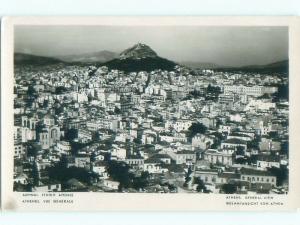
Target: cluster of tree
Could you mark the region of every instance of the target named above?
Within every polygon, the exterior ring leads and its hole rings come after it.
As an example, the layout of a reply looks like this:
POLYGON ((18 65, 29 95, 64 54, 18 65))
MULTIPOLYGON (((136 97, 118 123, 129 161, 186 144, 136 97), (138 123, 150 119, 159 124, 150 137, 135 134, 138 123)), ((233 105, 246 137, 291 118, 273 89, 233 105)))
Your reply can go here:
POLYGON ((41 146, 36 143, 37 142, 31 141, 29 141, 25 143, 24 144, 27 151, 27 156, 30 157, 36 157, 38 152, 41 150, 41 146))
POLYGON ((285 141, 281 143, 281 147, 280 154, 289 156, 289 142, 287 141, 285 141))
POLYGON ((109 161, 108 163, 107 170, 108 173, 112 179, 119 182, 120 183, 119 187, 119 191, 121 191, 124 189, 130 188, 134 188, 138 190, 146 187, 149 185, 149 181, 150 175, 148 172, 143 172, 140 174, 142 175, 137 177, 132 173, 129 170, 130 167, 126 164, 122 162, 113 161, 109 161))
POLYGON ((30 183, 26 184, 23 184, 19 182, 14 182, 13 189, 13 191, 22 192, 31 192, 33 187, 34 186, 30 183))
POLYGON ((63 86, 59 86, 55 88, 55 94, 62 94, 66 92, 67 90, 68 89, 63 86))
POLYGON ((86 184, 90 184, 92 180, 97 178, 96 174, 90 172, 84 168, 74 167, 67 167, 66 159, 63 157, 60 162, 51 167, 49 167, 46 169, 50 180, 59 181, 62 185, 62 187, 65 187, 67 181, 68 181, 73 178, 74 178, 81 182, 86 184))
POLYGON ((278 87, 278 91, 272 95, 274 103, 275 102, 279 102, 281 99, 286 100, 288 101, 289 99, 289 85, 287 84, 280 84, 276 87, 278 87))
POLYGON ((227 194, 233 194, 237 192, 237 191, 240 187, 240 185, 236 183, 225 183, 227 184, 223 184, 221 187, 221 192, 227 194))
POLYGON ((276 176, 276 184, 277 186, 281 186, 286 182, 288 181, 288 176, 289 172, 287 166, 281 166, 280 168, 274 167, 268 169, 269 172, 275 176, 276 176))
POLYGON ((70 141, 71 141, 78 137, 78 130, 74 128, 72 128, 65 131, 65 137, 64 135, 65 140, 70 141))
POLYGON ((201 134, 205 134, 207 130, 207 127, 205 126, 201 123, 197 122, 198 123, 193 123, 189 128, 187 133, 187 137, 192 138, 197 134, 199 133, 201 134))
POLYGON ((212 101, 218 100, 219 93, 220 94, 222 93, 221 88, 217 86, 213 86, 209 84, 206 90, 206 94, 205 96, 206 100, 214 100, 212 101))
POLYGON ((37 94, 36 90, 34 89, 33 85, 29 85, 27 91, 27 95, 30 96, 36 96, 37 94))
POLYGON ((209 193, 209 191, 206 187, 204 181, 199 177, 195 177, 194 180, 194 184, 197 184, 196 190, 198 191, 196 192, 209 193))

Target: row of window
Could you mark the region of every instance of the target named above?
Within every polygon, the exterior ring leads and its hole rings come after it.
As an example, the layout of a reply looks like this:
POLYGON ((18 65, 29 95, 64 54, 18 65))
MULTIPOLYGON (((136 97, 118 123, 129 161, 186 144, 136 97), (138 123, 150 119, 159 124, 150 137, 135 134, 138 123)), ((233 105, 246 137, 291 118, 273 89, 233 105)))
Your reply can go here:
POLYGON ((265 182, 275 182, 275 179, 273 178, 256 177, 252 176, 254 177, 246 176, 242 176, 242 180, 247 181, 245 180, 252 182, 250 181, 255 182, 260 182, 258 181, 265 182))

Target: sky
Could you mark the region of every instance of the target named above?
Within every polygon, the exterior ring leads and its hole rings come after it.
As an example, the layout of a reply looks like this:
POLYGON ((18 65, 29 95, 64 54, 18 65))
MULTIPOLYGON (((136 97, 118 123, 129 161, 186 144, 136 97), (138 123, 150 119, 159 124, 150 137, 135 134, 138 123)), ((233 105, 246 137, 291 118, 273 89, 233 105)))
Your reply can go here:
POLYGON ((23 25, 15 27, 15 52, 54 57, 57 56, 78 54, 94 52, 105 50, 111 51, 119 53, 125 49, 130 47, 139 42, 149 45, 160 56, 178 62, 182 62, 187 61, 192 62, 213 63, 224 66, 261 65, 288 59, 288 27, 214 27, 192 26, 152 26, 148 27, 134 26, 27 26, 23 25))

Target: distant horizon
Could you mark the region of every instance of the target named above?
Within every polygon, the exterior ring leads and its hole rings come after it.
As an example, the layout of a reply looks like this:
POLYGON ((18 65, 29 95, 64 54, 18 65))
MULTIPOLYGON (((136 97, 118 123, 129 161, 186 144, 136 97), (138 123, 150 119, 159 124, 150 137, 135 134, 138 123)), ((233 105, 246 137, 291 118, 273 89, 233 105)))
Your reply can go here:
POLYGON ((20 53, 55 58, 71 55, 78 55, 91 54, 106 51, 112 52, 117 54, 139 42, 147 45, 151 48, 161 57, 180 63, 184 62, 197 63, 208 63, 226 67, 239 67, 251 65, 265 65, 288 60, 288 27, 198 27, 194 26, 186 27, 148 27, 92 26, 15 26, 15 53, 20 53))

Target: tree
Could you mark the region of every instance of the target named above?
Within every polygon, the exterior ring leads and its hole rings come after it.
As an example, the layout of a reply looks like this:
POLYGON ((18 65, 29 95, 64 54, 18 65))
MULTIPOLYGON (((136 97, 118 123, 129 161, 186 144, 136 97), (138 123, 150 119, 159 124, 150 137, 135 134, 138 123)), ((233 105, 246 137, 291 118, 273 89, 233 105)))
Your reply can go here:
POLYGON ((207 129, 207 127, 203 125, 204 124, 197 122, 199 123, 194 123, 189 127, 188 131, 188 135, 190 138, 194 137, 197 133, 204 134, 205 134, 205 133, 207 129))
POLYGON ((194 180, 194 184, 198 184, 197 185, 196 189, 198 193, 199 192, 207 193, 208 191, 206 187, 204 182, 203 181, 200 177, 196 177, 194 180))
POLYGON ((248 163, 248 160, 247 159, 243 157, 238 157, 240 158, 235 159, 235 163, 240 164, 244 164, 248 163))
POLYGON ((48 100, 44 100, 43 104, 43 108, 47 108, 49 105, 49 101, 48 100))
POLYGON ((185 180, 184 187, 187 187, 189 182, 191 181, 191 177, 190 177, 192 173, 192 170, 189 166, 188 171, 186 175, 185 180))
POLYGON ((244 156, 245 154, 244 147, 240 146, 237 146, 236 151, 236 155, 239 155, 244 156))
POLYGON ((70 128, 72 129, 67 130, 65 134, 65 139, 69 141, 71 141, 76 138, 77 138, 78 134, 78 130, 74 128, 70 128))
POLYGON ((57 88, 56 86, 55 93, 56 94, 62 94, 67 91, 67 90, 68 89, 63 86, 58 86, 57 88))
POLYGON ((259 147, 259 140, 257 139, 253 139, 255 140, 250 140, 252 141, 247 142, 247 146, 250 150, 251 148, 254 149, 258 149, 259 147))
POLYGON ((29 85, 28 87, 27 94, 28 96, 32 96, 36 95, 36 91, 32 85, 29 85))
POLYGON ((133 179, 133 187, 138 190, 141 189, 142 189, 148 186, 149 182, 150 175, 148 171, 144 171, 142 172, 140 177, 137 177, 133 179))
POLYGON ((32 157, 36 158, 34 157, 36 157, 38 152, 41 150, 41 146, 31 141, 32 142, 27 142, 26 145, 27 152, 27 156, 32 157))
POLYGON ((287 84, 280 84, 276 87, 278 87, 278 91, 272 95, 273 97, 273 101, 276 102, 280 101, 281 99, 286 100, 288 101, 289 99, 289 85, 287 84))
POLYGON ((281 143, 281 147, 280 154, 289 156, 289 142, 287 141, 285 141, 281 143))
POLYGON ((228 184, 223 184, 221 187, 222 192, 226 194, 233 194, 237 192, 238 186, 239 185, 235 184, 227 183, 228 184))
POLYGON ((96 177, 96 174, 91 173, 85 169, 84 168, 74 167, 67 167, 64 161, 62 161, 58 163, 51 167, 48 167, 47 170, 49 177, 50 180, 53 180, 61 182, 63 184, 64 184, 69 180, 73 178, 77 179, 78 180, 83 183, 89 184, 90 183, 92 179, 96 177))
POLYGON ((62 105, 58 105, 60 106, 55 107, 55 115, 58 115, 64 112, 64 106, 62 105))
POLYGON ((213 86, 209 84, 206 91, 206 99, 209 100, 217 100, 219 95, 220 93, 221 95, 221 88, 217 86, 213 86))
POLYGON ((288 168, 285 166, 281 166, 280 168, 274 167, 268 169, 269 172, 274 176, 276 176, 276 184, 277 186, 281 186, 286 182, 288 181, 288 168))
POLYGON ((117 107, 115 107, 114 112, 116 114, 121 114, 122 113, 120 109, 117 107))
POLYGON ((95 141, 99 141, 100 140, 100 136, 99 132, 93 132, 92 135, 92 140, 95 141))
POLYGON ((107 171, 110 176, 112 179, 117 181, 120 182, 119 189, 120 192, 123 188, 128 188, 130 187, 131 179, 133 179, 133 175, 129 173, 129 166, 126 164, 122 162, 113 161, 109 161, 107 168, 107 171))
POLYGON ((37 165, 35 162, 32 167, 32 171, 33 183, 34 186, 38 186, 39 184, 39 172, 37 166, 37 165))

